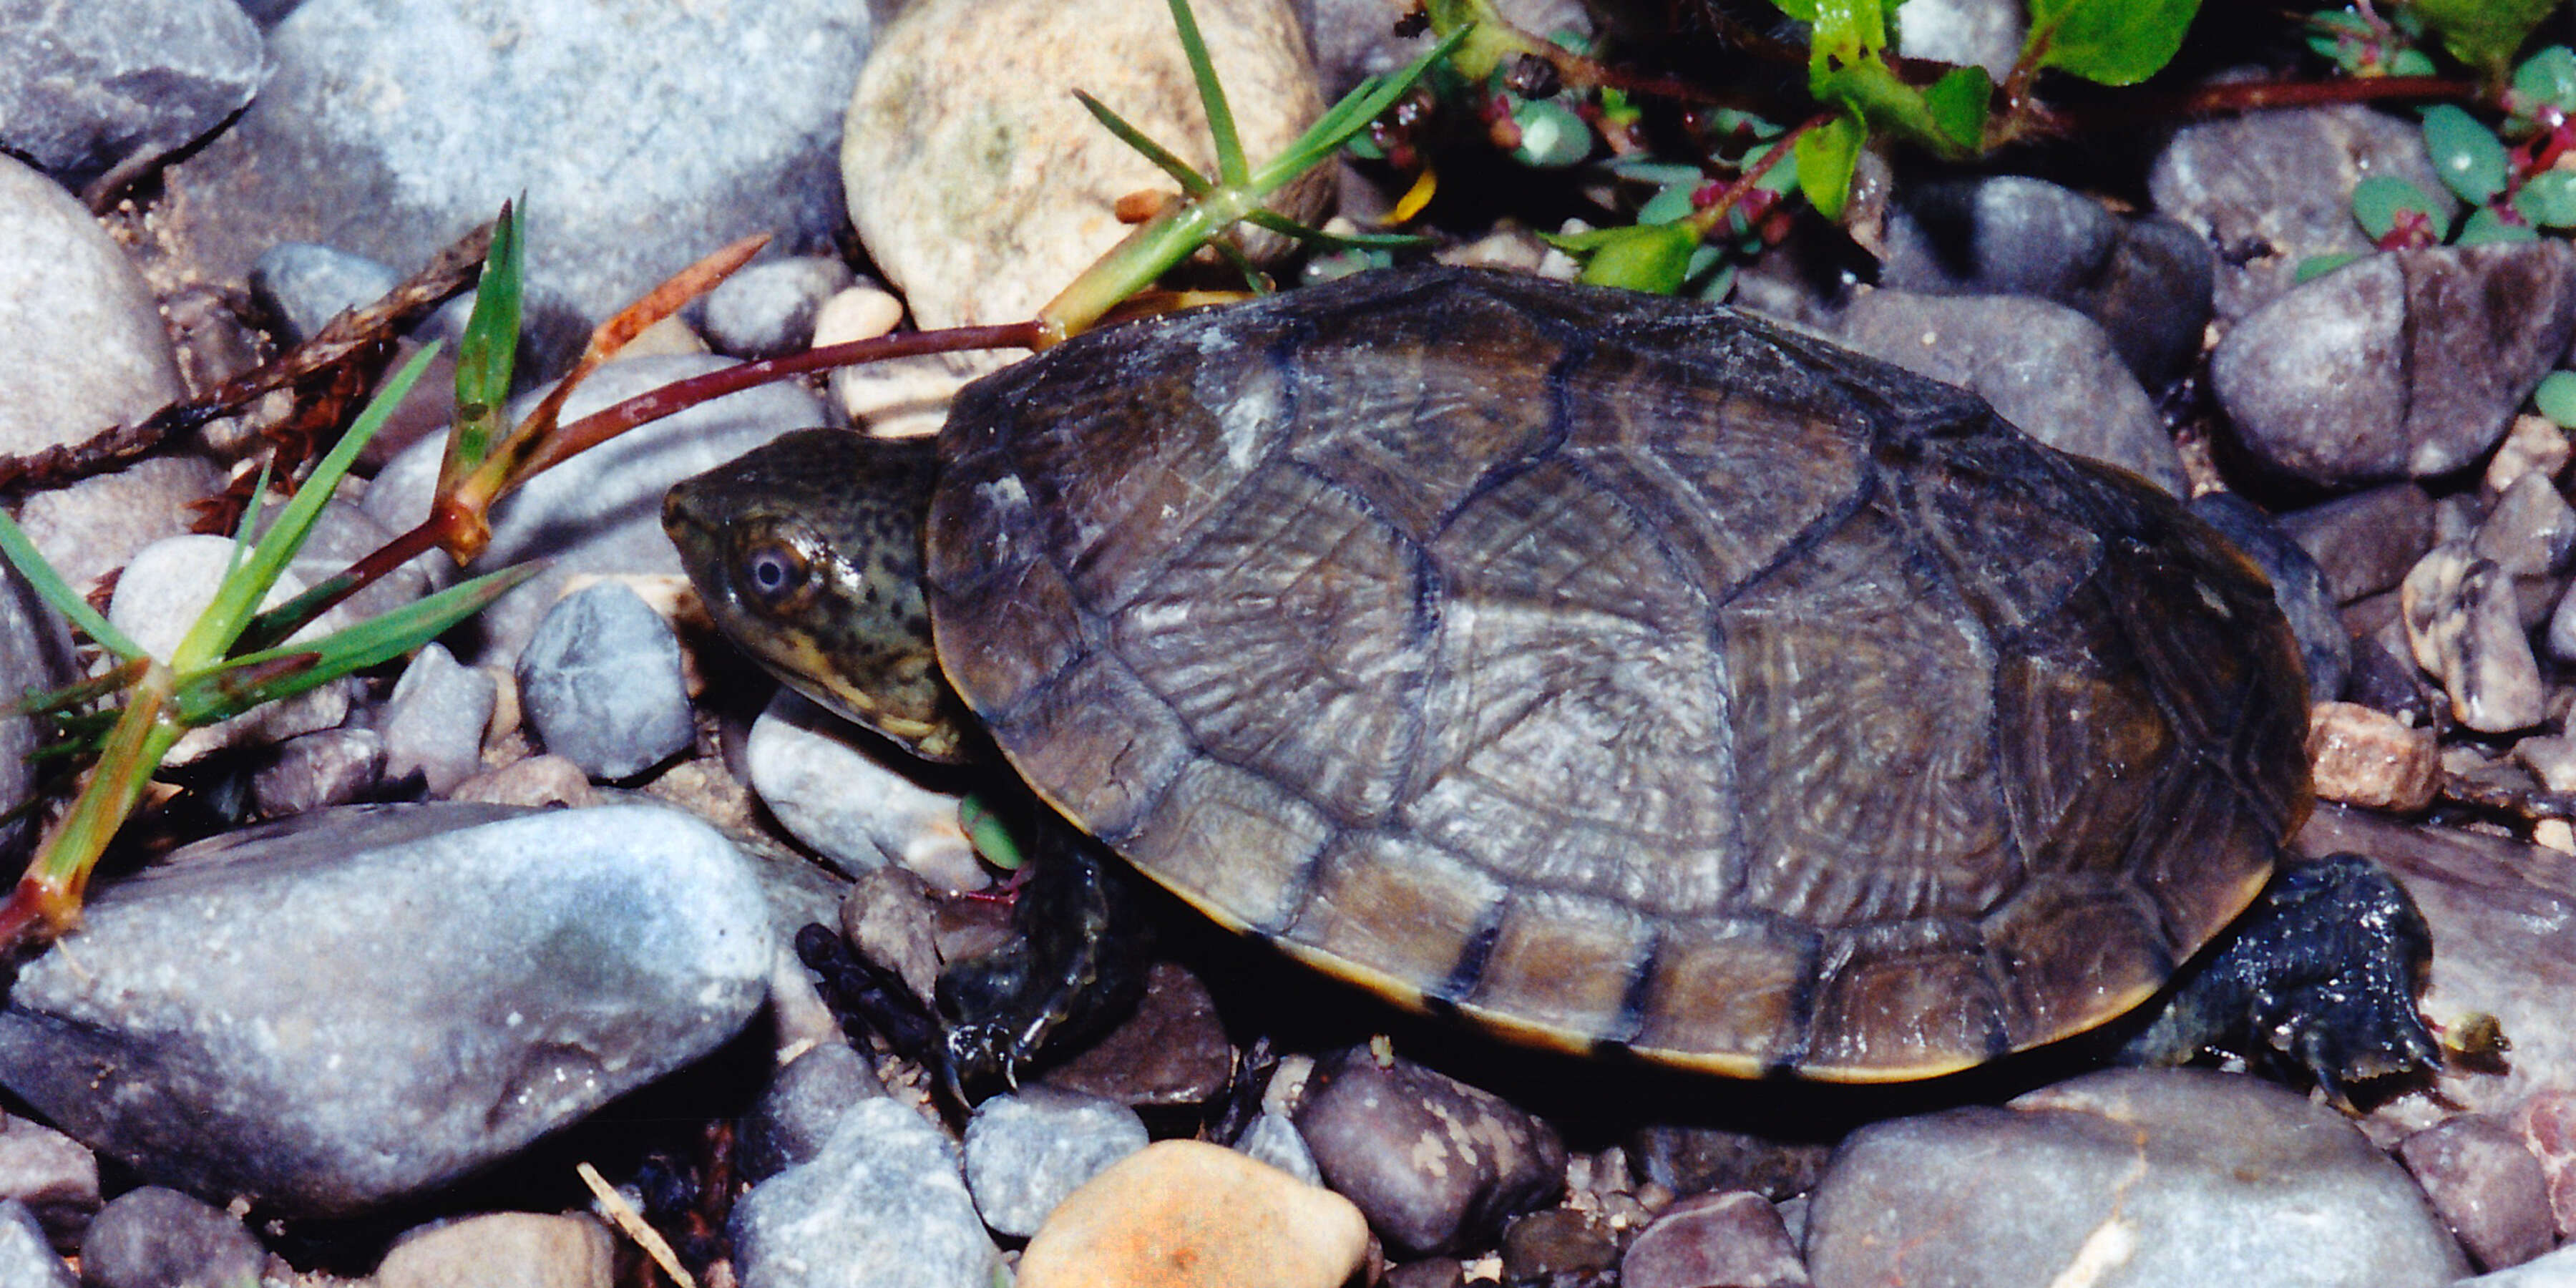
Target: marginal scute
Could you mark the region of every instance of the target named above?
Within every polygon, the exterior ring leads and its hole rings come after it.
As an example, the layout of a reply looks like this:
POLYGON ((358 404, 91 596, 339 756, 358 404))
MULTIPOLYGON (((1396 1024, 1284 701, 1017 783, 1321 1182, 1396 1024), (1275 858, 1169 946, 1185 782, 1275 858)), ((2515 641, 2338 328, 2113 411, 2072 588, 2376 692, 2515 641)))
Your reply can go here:
POLYGON ((1188 736, 1177 718, 1114 656, 1097 652, 1085 655, 1048 686, 991 723, 991 732, 1020 774, 1047 800, 1091 832, 1115 844, 1127 838, 1155 800, 1194 755, 1188 736))
POLYGON ((1804 1059, 1807 1067, 1856 1070, 1880 1068, 1935 1070, 1978 1064, 2011 1048, 2003 1029, 2005 1008, 1994 968, 1974 927, 1943 920, 1925 919, 1883 924, 1828 937, 1804 1059))
POLYGON ((2005 1031, 2017 1047, 2081 1029, 2126 1011, 2163 982, 2177 966, 2176 956, 2164 938, 2161 916, 2137 889, 2112 877, 2052 873, 2038 876, 1986 919, 1982 933, 2002 968, 2005 1031))
POLYGON ((1174 777, 1125 848, 1131 860, 1153 872, 1176 893, 1236 927, 1266 934, 1283 929, 1305 904, 1313 862, 1335 834, 1329 822, 1311 806, 1266 778, 1202 757, 1189 762, 1174 777))
POLYGON ((1317 868, 1306 906, 1281 935, 1284 944, 1313 950, 1366 977, 1382 977, 1434 994, 1490 947, 1488 936, 1509 890, 1489 875, 1438 848, 1381 834, 1347 837, 1326 852, 1317 868))
POLYGON ((982 593, 956 594, 940 582, 931 581, 929 597, 939 654, 951 685, 988 721, 1006 716, 1071 665, 1089 648, 1071 589, 1051 562, 1034 559, 1020 561, 1006 579, 987 580, 982 593))
POLYGON ((1655 925, 1633 909, 1606 900, 1542 892, 1524 892, 1513 896, 1478 978, 1462 1002, 1539 1032, 1593 1040, 1623 1040, 1632 1035, 1625 1005, 1655 940, 1655 925))
POLYGON ((1704 918, 1667 926, 1655 949, 1630 1049, 1656 1058, 1718 1065, 1722 1071, 1748 1077, 1793 1062, 1802 1049, 1817 951, 1815 935, 1788 929, 1763 918, 1704 918))

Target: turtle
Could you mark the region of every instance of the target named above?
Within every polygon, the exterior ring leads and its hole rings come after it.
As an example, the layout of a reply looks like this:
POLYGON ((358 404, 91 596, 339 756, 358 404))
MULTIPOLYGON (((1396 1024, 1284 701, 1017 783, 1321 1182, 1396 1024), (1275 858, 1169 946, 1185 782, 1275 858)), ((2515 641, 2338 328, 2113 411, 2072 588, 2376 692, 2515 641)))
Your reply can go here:
MULTIPOLYGON (((1064 343, 967 385, 934 440, 806 430, 671 490, 664 522, 719 629, 794 688, 931 760, 997 753, 1045 805, 1213 920, 1405 1006, 1469 1019, 1514 1040, 1733 1075, 1866 1082, 1933 1077, 2080 1034, 2141 1006, 2249 909, 2311 806, 2301 656, 2262 573, 2171 496, 2126 473, 2039 445, 1975 397, 1786 327, 1712 305, 1481 269, 1379 270, 1255 300, 1126 322, 1064 343)), ((2311 986, 2283 987, 2274 952, 2211 973, 2325 1080, 2424 1066, 2435 1050, 2413 1002, 2427 938, 2382 876, 2369 910, 2300 888, 2285 932, 2311 986)), ((1028 1058, 1087 967, 1042 986, 1023 962, 951 1049, 1002 1064, 1028 1058)))

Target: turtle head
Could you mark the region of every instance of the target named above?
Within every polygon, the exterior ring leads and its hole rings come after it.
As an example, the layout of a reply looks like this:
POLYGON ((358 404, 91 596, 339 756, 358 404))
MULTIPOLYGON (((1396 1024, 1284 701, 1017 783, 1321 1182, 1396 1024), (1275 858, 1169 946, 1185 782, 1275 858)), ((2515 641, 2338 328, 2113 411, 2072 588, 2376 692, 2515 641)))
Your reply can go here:
POLYGON ((964 759, 969 715, 940 672, 922 582, 923 523, 938 469, 934 446, 928 439, 888 440, 820 428, 793 433, 669 490, 663 509, 663 524, 719 631, 798 692, 934 761, 964 759))

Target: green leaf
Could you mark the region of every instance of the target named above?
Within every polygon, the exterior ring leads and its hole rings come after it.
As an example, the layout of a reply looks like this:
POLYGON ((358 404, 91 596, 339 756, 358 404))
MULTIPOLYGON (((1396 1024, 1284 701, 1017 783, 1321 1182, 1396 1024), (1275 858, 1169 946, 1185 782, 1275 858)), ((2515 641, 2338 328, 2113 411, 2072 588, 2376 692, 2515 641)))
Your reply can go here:
POLYGON ((1812 24, 1818 20, 1818 0, 1772 0, 1773 4, 1787 16, 1795 20, 1812 24))
POLYGON ((114 627, 65 582, 5 511, 0 511, 0 551, 40 597, 92 640, 124 660, 145 656, 145 651, 114 627))
POLYGON ((2436 32, 2454 57, 2483 71, 2499 75, 2556 5, 2558 0, 2415 0, 2407 7, 2436 32))
POLYGON ((1232 113, 1187 0, 1167 0, 1207 118, 1218 163, 1218 176, 1224 184, 1240 186, 1249 180, 1249 168, 1232 113))
POLYGON ((543 569, 542 563, 529 562, 484 575, 319 638, 263 650, 179 675, 173 689, 179 719, 192 727, 213 723, 270 701, 290 697, 337 678, 403 656, 436 638, 543 569))
POLYGON ((1072 92, 1079 103, 1106 129, 1174 178, 1186 195, 1195 197, 1208 191, 1212 185, 1207 178, 1087 92, 1077 89, 1072 92))
POLYGON ((474 306, 459 346, 455 378, 455 417, 439 477, 442 493, 480 466, 507 429, 503 422, 522 322, 524 270, 524 238, 516 203, 505 203, 496 224, 478 284, 474 306))
POLYGON ((2352 207, 2356 220, 2368 236, 2376 241, 2389 235, 2402 211, 2415 211, 2426 217, 2434 242, 2447 240, 2452 218, 2448 203, 2405 179, 2382 175, 2362 180, 2353 190, 2352 207))
POLYGON ((2526 116, 2531 105, 2547 104, 2565 112, 2576 111, 2576 52, 2564 45, 2551 45, 2537 52, 2517 67, 2512 82, 2514 93, 2529 101, 2521 107, 2526 116))
POLYGON ((1699 245, 1699 233, 1686 223, 1600 230, 1592 239, 1591 253, 1579 279, 1585 283, 1670 295, 1678 291, 1686 275, 1694 249, 1699 245))
POLYGON ((1924 95, 1934 125, 1963 151, 1974 152, 1982 149, 1993 85, 1985 70, 1977 66, 1962 66, 1945 73, 1924 95))
POLYGON ((1864 126, 1857 116, 1846 114, 1799 137, 1794 154, 1800 188, 1811 205, 1829 220, 1840 219, 1865 133, 1864 126))
POLYGON ((2515 196, 2514 207, 2523 217, 2540 226, 2558 228, 2576 227, 2576 173, 2551 169, 2535 175, 2525 183, 2515 196))
POLYGON ((1521 133, 1521 141, 1511 154, 1520 164, 1534 168, 1562 168, 1579 163, 1591 154, 1594 139, 1591 129, 1578 114, 1557 99, 1523 101, 1513 112, 1513 119, 1521 133))
POLYGON ((1341 234, 1305 226, 1269 210, 1257 210, 1245 215, 1246 221, 1305 243, 1328 250, 1377 249, 1411 249, 1428 245, 1428 239, 1408 234, 1349 233, 1341 234))
POLYGON ((2494 207, 2481 207, 2471 213, 2462 224, 2455 244, 2461 246, 2537 241, 2539 237, 2537 231, 2527 225, 2505 222, 2494 207))
POLYGON ((977 855, 995 867, 1007 871, 1018 871, 1025 862, 1024 853, 1016 838, 998 813, 979 794, 969 794, 959 801, 959 823, 977 855))
POLYGON ((2576 428, 2576 371, 2561 370, 2552 372, 2541 381, 2533 395, 2535 405, 2540 413, 2563 429, 2576 428))
POLYGON ((1342 98, 1279 155, 1250 177, 1253 190, 1267 195, 1327 159, 1401 98, 1420 78, 1462 46, 1478 28, 1464 27, 1452 30, 1416 60, 1392 75, 1367 79, 1342 98))
POLYGON ((2511 168, 2507 150, 2493 132, 2461 108, 2444 103, 2424 109, 2422 135, 2436 173, 2453 192, 2472 205, 2483 205, 2504 190, 2511 168))
POLYGON ((2367 257, 2367 252, 2335 253, 2313 256, 2301 261, 2294 272, 2295 281, 2301 285, 2367 257))
POLYGON ((2438 70, 2430 57, 2421 50, 2408 48, 2395 51, 2389 58, 2387 65, 2387 74, 2396 77, 2428 77, 2436 75, 2438 70))
POLYGON ((2199 6, 2199 0, 2030 0, 2030 29, 2020 59, 2024 65, 2056 68, 2103 85, 2122 86, 2139 83, 2163 68, 2176 55, 2199 6))
POLYGON ((1695 209, 1694 194, 1706 180, 1694 174, 1692 179, 1667 185, 1640 206, 1636 212, 1635 223, 1651 225, 1668 224, 1689 217, 1695 209))

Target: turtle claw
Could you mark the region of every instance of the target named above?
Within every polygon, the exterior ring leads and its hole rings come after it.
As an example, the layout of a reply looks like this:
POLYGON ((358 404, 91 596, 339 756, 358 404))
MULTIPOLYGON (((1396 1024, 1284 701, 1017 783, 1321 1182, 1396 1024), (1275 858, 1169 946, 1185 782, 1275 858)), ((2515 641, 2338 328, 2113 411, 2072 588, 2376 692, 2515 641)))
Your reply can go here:
POLYGON ((2353 1084, 2426 1077, 2443 1066, 2442 1047, 2416 1006, 2431 953, 2430 932, 2405 890, 2378 865, 2358 855, 2342 854, 2285 865, 2227 942, 2183 979, 2164 1008, 2120 1053, 2124 1063, 2179 1064, 2212 1047, 2296 1069, 2342 1108, 2351 1109, 2353 1084))
POLYGON ((963 1088, 997 1073, 1015 1091, 1019 1072, 1059 1033, 1086 1031, 1123 1014, 1141 992, 1144 937, 1126 880, 1092 844, 1058 825, 1040 853, 1031 856, 1028 879, 1012 909, 1016 938, 990 953, 953 964, 940 976, 935 992, 945 1028, 942 1044, 943 1077, 960 1104, 968 1104, 963 1088))

